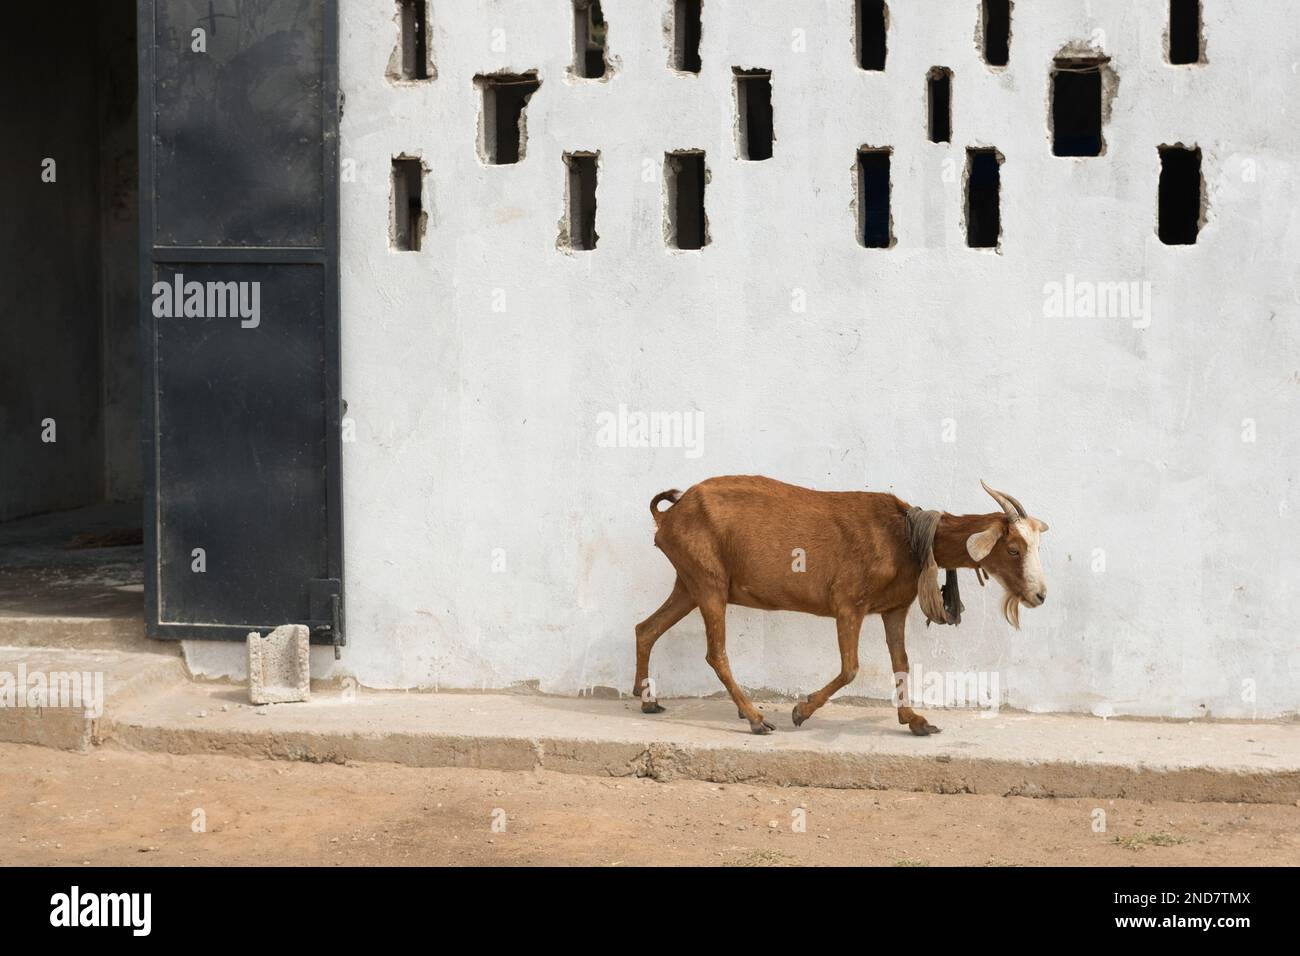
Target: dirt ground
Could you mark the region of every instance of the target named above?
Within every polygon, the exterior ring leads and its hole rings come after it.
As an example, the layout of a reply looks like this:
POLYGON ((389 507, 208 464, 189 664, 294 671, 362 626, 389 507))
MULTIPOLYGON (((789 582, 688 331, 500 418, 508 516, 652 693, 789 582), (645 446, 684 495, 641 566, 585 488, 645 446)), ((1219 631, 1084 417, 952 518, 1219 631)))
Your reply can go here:
POLYGON ((275 863, 295 865, 781 865, 982 866, 1074 864, 1120 866, 1137 864, 1300 865, 1300 806, 1107 801, 763 787, 690 781, 591 778, 564 774, 276 762, 215 756, 174 756, 101 750, 85 755, 0 743, 0 865, 209 865, 275 863), (1093 831, 1098 809, 1104 812, 1105 833, 1093 831))

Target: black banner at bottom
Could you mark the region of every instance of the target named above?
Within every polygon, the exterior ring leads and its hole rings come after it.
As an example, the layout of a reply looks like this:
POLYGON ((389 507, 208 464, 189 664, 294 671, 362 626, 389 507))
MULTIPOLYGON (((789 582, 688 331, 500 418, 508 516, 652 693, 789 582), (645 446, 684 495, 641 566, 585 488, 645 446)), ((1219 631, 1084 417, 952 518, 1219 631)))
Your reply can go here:
POLYGON ((774 917, 793 930, 811 931, 824 916, 845 906, 869 920, 873 940, 896 933, 901 942, 934 933, 988 940, 991 934, 1042 926, 1073 942, 1096 937, 1186 941, 1193 934, 1230 946, 1261 930, 1272 935, 1293 925, 1294 869, 1129 868, 1117 869, 765 869, 548 870, 544 877, 536 869, 279 869, 49 868, 5 871, 0 906, 7 944, 34 936, 52 941, 75 934, 79 943, 98 939, 118 943, 149 939, 205 944, 222 937, 256 939, 259 948, 279 942, 336 944, 414 932, 425 936, 440 924, 452 937, 485 929, 496 942, 513 927, 536 943, 547 935, 536 917, 547 911, 562 919, 554 929, 569 940, 578 929, 588 941, 658 935, 674 924, 697 926, 707 914, 724 915, 737 929, 766 928, 774 917))

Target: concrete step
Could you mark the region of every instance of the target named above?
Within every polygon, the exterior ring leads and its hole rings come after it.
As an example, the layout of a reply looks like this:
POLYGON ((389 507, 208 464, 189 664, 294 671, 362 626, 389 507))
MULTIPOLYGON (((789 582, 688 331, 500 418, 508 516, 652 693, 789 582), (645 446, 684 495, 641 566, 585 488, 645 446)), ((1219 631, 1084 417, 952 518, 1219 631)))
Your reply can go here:
POLYGON ((141 617, 64 615, 23 615, 0 612, 0 646, 15 647, 81 649, 110 649, 149 653, 178 654, 179 641, 152 641, 146 635, 141 617))
POLYGON ((322 762, 381 761, 424 767, 469 767, 509 770, 541 769, 604 776, 686 777, 717 782, 1036 796, 1292 803, 1300 800, 1300 723, 1156 722, 1011 712, 927 711, 944 733, 919 739, 906 732, 889 706, 828 705, 799 729, 792 726, 788 704, 763 706, 778 732, 754 737, 729 700, 666 700, 666 714, 641 715, 638 701, 472 693, 354 692, 315 688, 310 702, 254 708, 248 705, 246 687, 189 683, 127 700, 112 708, 99 738, 109 745, 173 753, 214 753, 322 762))
POLYGON ((93 648, 0 646, 0 741, 43 745, 68 750, 85 751, 94 743, 105 714, 139 695, 173 687, 189 678, 179 653, 139 652, 93 648))

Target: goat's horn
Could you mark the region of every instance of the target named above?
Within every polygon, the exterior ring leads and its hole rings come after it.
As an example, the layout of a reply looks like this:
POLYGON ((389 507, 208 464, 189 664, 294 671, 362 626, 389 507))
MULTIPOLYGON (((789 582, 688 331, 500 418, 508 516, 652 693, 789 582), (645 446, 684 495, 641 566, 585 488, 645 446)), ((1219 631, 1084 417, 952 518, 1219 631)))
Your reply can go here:
POLYGON ((1015 498, 1006 493, 995 490, 989 486, 981 478, 981 486, 1004 510, 1009 517, 1014 520, 1028 517, 1024 508, 1015 498))

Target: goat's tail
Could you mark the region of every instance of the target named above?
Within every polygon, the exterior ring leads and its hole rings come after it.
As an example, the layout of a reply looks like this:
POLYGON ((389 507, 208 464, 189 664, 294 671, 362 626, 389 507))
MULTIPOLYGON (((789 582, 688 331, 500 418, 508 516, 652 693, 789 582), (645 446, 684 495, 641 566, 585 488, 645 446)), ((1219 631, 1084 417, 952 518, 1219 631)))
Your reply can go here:
POLYGON ((658 527, 663 513, 658 509, 659 502, 667 500, 673 505, 679 500, 682 494, 679 490, 672 489, 661 493, 653 497, 650 503, 650 510, 654 520, 656 527, 658 527))

